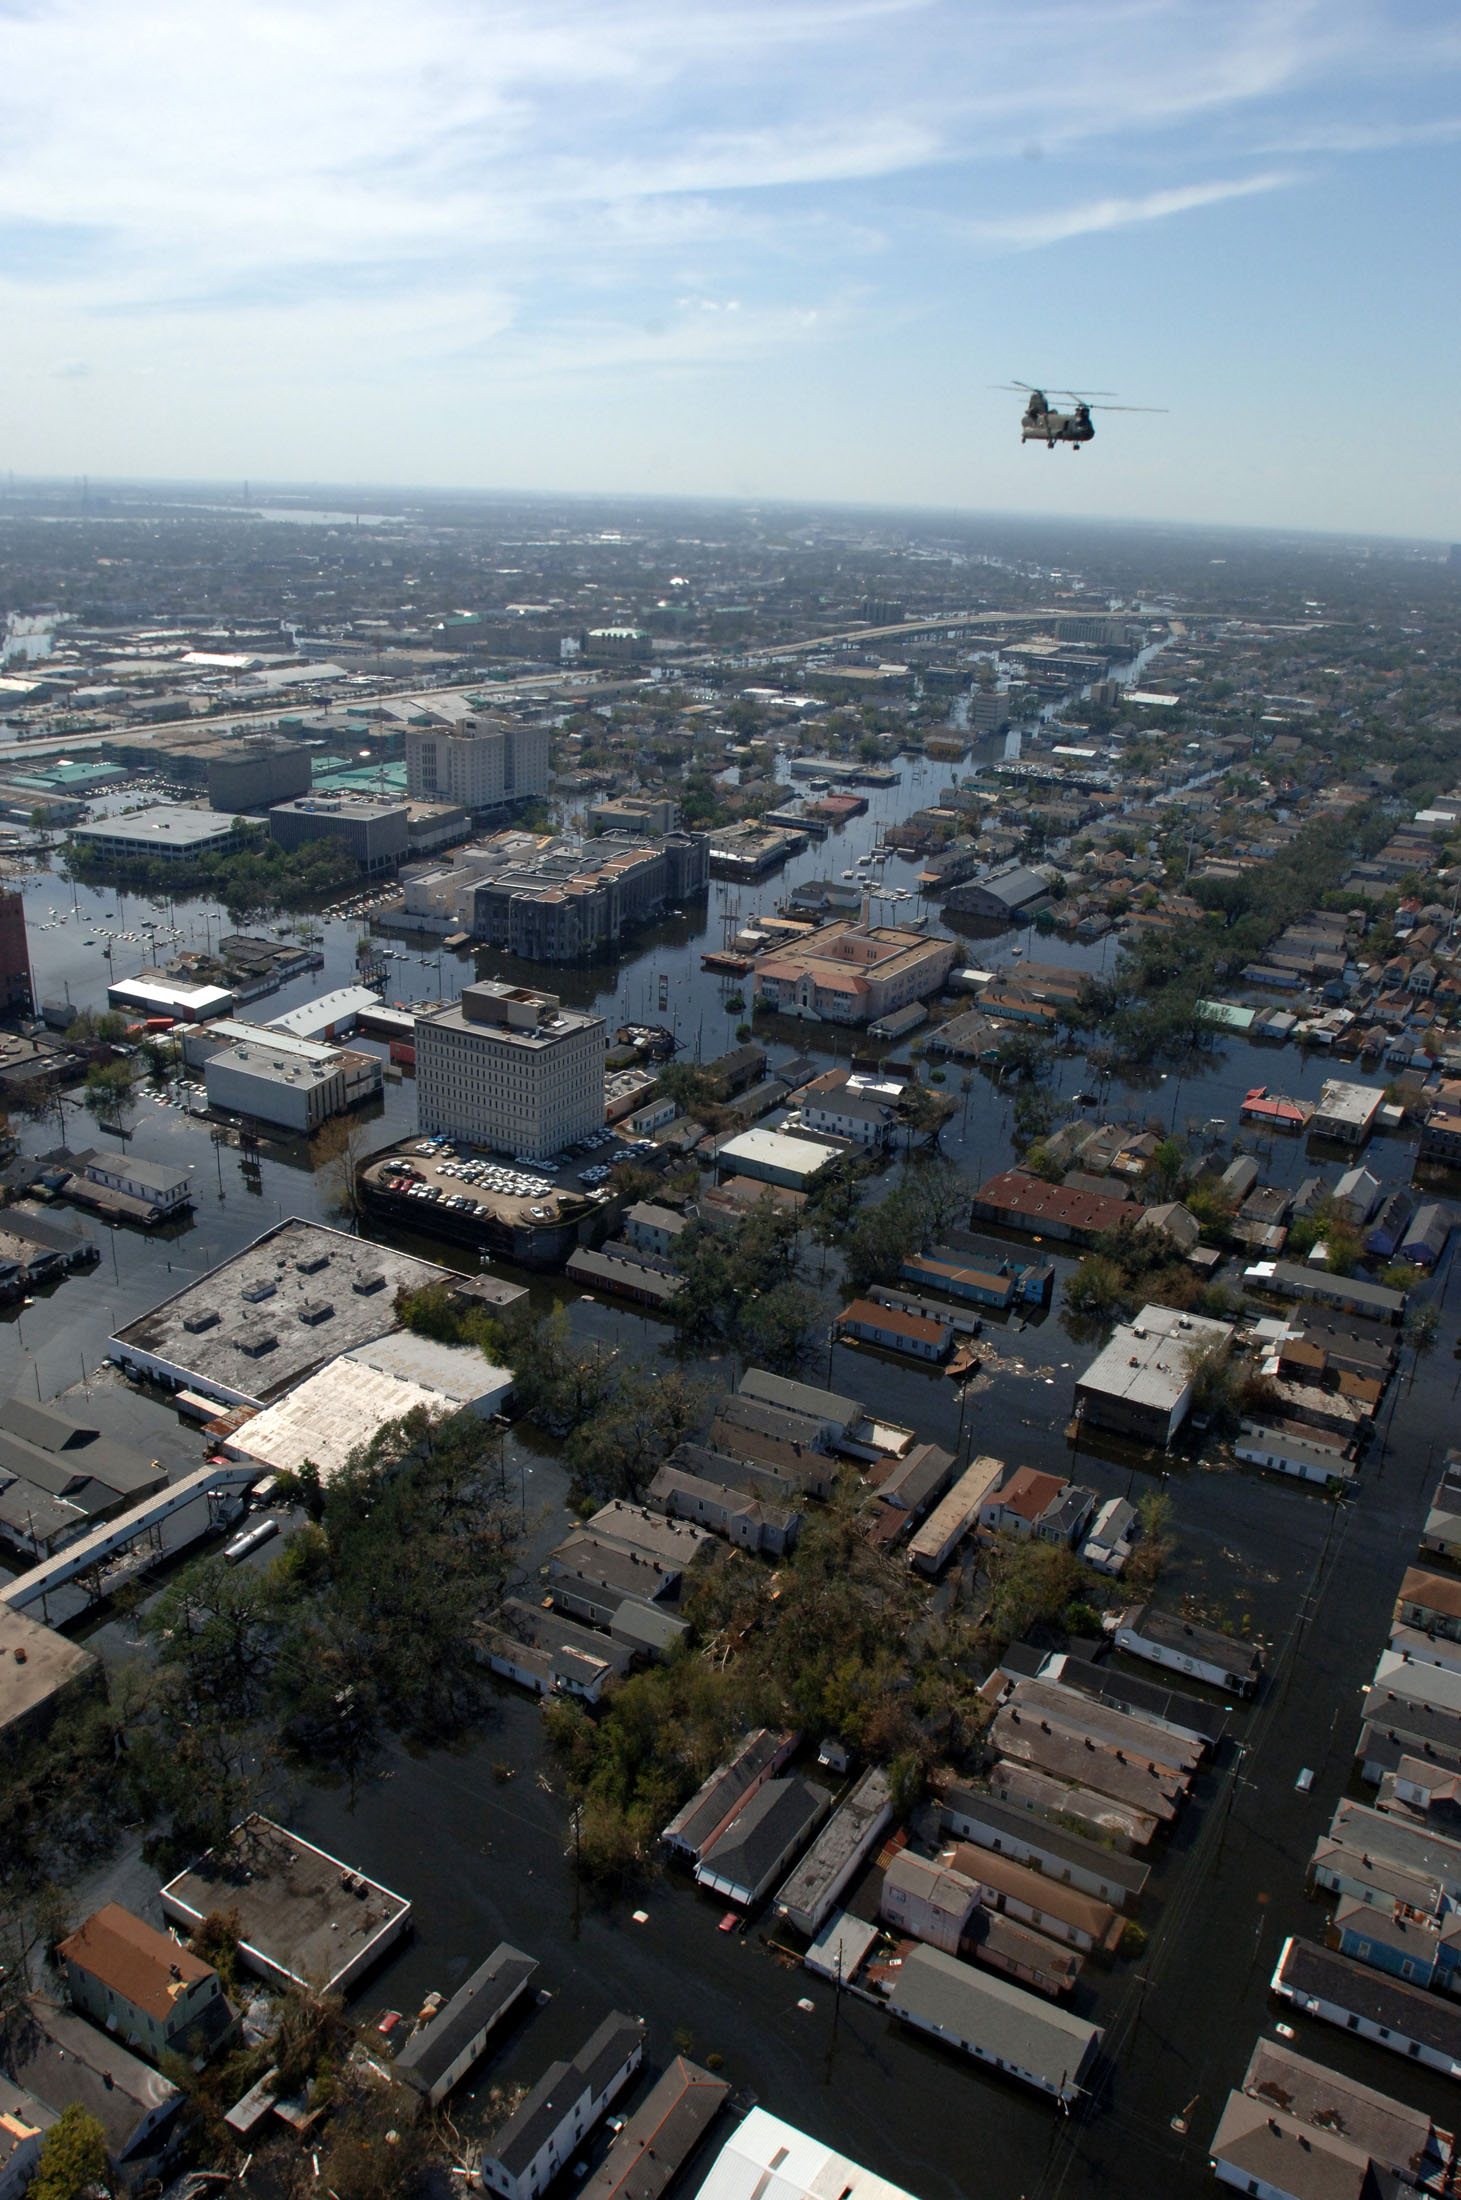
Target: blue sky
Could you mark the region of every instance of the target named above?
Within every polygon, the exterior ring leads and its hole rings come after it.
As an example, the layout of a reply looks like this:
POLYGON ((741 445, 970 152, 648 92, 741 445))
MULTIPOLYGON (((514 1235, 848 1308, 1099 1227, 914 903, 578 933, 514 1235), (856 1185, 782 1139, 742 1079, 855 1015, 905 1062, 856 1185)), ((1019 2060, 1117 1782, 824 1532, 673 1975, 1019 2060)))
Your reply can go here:
POLYGON ((1459 536, 1461 9, 1369 0, 635 0, 272 0, 0 0, 0 373, 6 464, 19 471, 809 497, 1459 536), (1110 415, 1080 454, 1018 446, 1018 402, 986 387, 1013 377, 1113 389, 1167 416, 1110 415))

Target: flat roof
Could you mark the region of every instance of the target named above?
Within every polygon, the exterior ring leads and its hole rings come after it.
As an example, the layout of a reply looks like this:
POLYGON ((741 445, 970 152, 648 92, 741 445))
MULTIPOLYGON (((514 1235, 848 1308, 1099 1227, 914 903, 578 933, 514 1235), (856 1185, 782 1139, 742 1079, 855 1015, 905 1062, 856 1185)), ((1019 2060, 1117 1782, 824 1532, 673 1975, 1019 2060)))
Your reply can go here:
POLYGON ((137 814, 118 816, 73 827, 73 837, 93 841, 125 840, 156 843, 160 847, 199 846, 231 836, 235 826, 232 818, 213 811, 181 805, 159 804, 137 814))
POLYGON ((1361 1126, 1371 1120, 1384 1101, 1384 1089, 1344 1080, 1330 1079, 1323 1084, 1316 1110, 1316 1116, 1361 1126))
MULTIPOLYGON (((437 1381, 428 1383, 352 1353, 340 1355, 237 1429, 226 1448, 277 1470, 297 1471, 309 1460, 326 1482, 342 1470, 354 1449, 369 1444, 383 1426, 420 1409, 433 1418, 451 1416, 477 1400, 463 1399, 437 1381)), ((498 1389, 505 1394, 512 1382, 508 1370, 494 1369, 477 1354, 481 1382, 496 1376, 498 1389)), ((454 1374, 455 1384, 467 1378, 454 1374)))
POLYGON ((808 1139, 779 1133, 762 1127, 756 1127, 740 1133, 725 1141, 718 1149, 718 1158, 732 1164, 738 1161, 758 1161, 802 1176, 812 1176, 838 1158, 840 1149, 808 1139))
POLYGON ((11 1608, 0 1597, 0 1734, 39 1711, 59 1692, 98 1670, 98 1660, 93 1654, 55 1630, 11 1608))
POLYGON ((267 1231, 246 1248, 118 1331, 110 1341, 114 1359, 145 1354, 176 1371, 186 1387, 232 1402, 269 1403, 339 1353, 378 1337, 390 1316, 395 1292, 454 1280, 447 1269, 320 1224, 292 1218, 267 1231), (322 1318, 310 1311, 328 1306, 322 1318))
POLYGON ((814 1907, 847 1867, 862 1853, 891 1812, 891 1788, 887 1772, 876 1766, 869 1769, 839 1807, 775 1897, 779 1911, 804 1911, 814 1907))
POLYGON ((1181 1403, 1193 1381, 1188 1355, 1231 1340, 1234 1330, 1230 1324, 1149 1304, 1128 1324, 1118 1324, 1107 1344, 1077 1380, 1077 1388, 1169 1413, 1181 1403))
POLYGON ((241 1923, 241 1951, 306 1988, 327 1992, 377 1940, 384 1944, 409 1922, 411 1903, 295 1834, 256 1814, 160 1890, 165 1912, 193 1925, 214 1911, 238 1911, 241 1923))

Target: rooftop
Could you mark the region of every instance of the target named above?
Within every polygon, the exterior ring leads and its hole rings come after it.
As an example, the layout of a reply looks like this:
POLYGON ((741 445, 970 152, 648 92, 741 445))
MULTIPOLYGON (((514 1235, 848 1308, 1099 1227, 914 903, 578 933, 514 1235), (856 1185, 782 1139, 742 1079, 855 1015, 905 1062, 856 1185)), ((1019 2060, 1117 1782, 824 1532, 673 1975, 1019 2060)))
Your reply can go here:
POLYGON ((57 1956, 83 1970, 150 2017, 166 2024, 179 1994, 192 1985, 216 1975, 211 1966, 116 1903, 108 1903, 58 1945, 57 1956))
POLYGON ((907 1952, 889 1998, 894 2011, 976 2044, 985 2053, 1056 2088, 1069 2088, 1081 2075, 1102 2037, 1100 2029, 987 1972, 980 1971, 935 1948, 920 1946, 907 1952))
POLYGON ((491 2142, 491 2158, 515 2175, 525 2171, 586 2090, 598 2093, 644 2038, 641 2021, 616 2011, 607 2016, 571 2062, 555 2061, 491 2142))
POLYGON ((428 2092, 446 2073, 470 2042, 496 2022, 538 1971, 537 1961, 507 1943, 501 1943, 433 2017, 413 2034, 395 2058, 397 2071, 412 2085, 428 2092))
POLYGON ((11 1608, 0 1598, 0 1736, 38 1713, 65 1688, 99 1671, 96 1656, 63 1635, 11 1608))
POLYGON ((1144 1306, 1131 1324, 1119 1324, 1107 1344, 1078 1379, 1077 1391, 1093 1391, 1169 1414, 1178 1407, 1192 1383, 1192 1359, 1207 1349, 1227 1346, 1233 1335, 1233 1325, 1153 1305, 1144 1306))
POLYGON ((757 2106, 729 2136, 700 2186, 697 2200, 913 2200, 910 2194, 757 2106))
POLYGON ((717 2115, 730 2092, 727 2083, 678 2055, 615 2137, 600 2167, 582 2188, 578 2200, 656 2200, 688 2158, 717 2115))
POLYGON ((139 813, 108 818, 94 823, 77 825, 71 830, 77 840, 101 842, 122 839, 140 842, 155 842, 163 851, 180 847, 200 847, 229 837, 233 831, 233 819, 210 810, 171 804, 160 804, 139 813))
POLYGON ((237 1826, 225 1840, 161 1889, 164 1911, 191 1927, 215 1910, 239 1911, 242 1953, 312 1991, 327 1991, 377 1941, 383 1946, 410 1921, 410 1903, 284 1828, 255 1814, 237 1826))
POLYGON ((326 1361, 379 1335, 399 1288, 415 1289, 450 1279, 448 1270, 322 1225, 292 1218, 117 1332, 111 1341, 113 1357, 126 1361, 144 1354, 176 1371, 186 1386, 232 1402, 268 1403, 326 1361))

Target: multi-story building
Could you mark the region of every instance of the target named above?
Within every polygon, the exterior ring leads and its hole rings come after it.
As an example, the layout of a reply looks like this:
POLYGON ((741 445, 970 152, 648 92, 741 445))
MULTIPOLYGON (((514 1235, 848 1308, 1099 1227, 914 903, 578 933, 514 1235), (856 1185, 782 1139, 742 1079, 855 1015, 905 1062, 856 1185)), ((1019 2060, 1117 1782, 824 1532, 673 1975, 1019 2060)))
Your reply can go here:
POLYGON ((602 1018, 562 1007, 557 995, 490 982, 466 986, 458 1002, 416 1021, 416 1065, 420 1127, 424 1133, 461 1138, 489 1149, 530 1158, 544 1158, 603 1128, 606 1028, 602 1018))
POLYGON ((193 2053, 210 2048, 234 2021, 217 1971, 167 1935, 144 1923, 114 1902, 97 1911, 56 1948, 72 2004, 155 2063, 166 2052, 193 2053))
POLYGON ((449 728, 408 728, 406 735, 407 791, 412 800, 458 804, 470 811, 494 810, 521 799, 547 794, 549 781, 549 732, 544 726, 521 726, 490 717, 470 717, 449 728))
POLYGON ((206 770, 209 806, 213 810, 233 814, 258 809, 307 794, 311 783, 311 754, 301 743, 267 738, 229 743, 221 754, 208 758, 206 770))
POLYGON ((30 1015, 34 1005, 23 895, 18 891, 8 889, 0 893, 0 1015, 30 1015))
POLYGON ((573 2157, 643 2059, 644 2027, 639 2019, 612 2011, 571 2061, 555 2061, 490 2143, 480 2166, 484 2186, 510 2200, 535 2200, 573 2157))
POLYGON ((370 873, 393 870, 409 848, 409 813, 406 803, 352 795, 310 795, 272 806, 269 813, 270 833, 286 849, 293 850, 317 840, 342 840, 363 871, 370 873))
POLYGON ((954 941, 927 936, 914 928, 836 921, 822 926, 801 943, 773 950, 758 959, 753 977, 756 997, 791 1015, 851 1025, 866 1025, 912 1001, 923 1000, 941 988, 957 954, 954 941))
POLYGON ((637 834, 667 834, 677 831, 680 822, 679 805, 671 798, 619 796, 606 798, 591 804, 588 814, 590 826, 596 833, 637 834))
POLYGON ((705 889, 709 872, 707 836, 682 832, 654 838, 605 836, 586 843, 509 829, 455 852, 450 865, 415 871, 403 882, 406 913, 447 929, 462 929, 488 944, 533 960, 566 961, 615 945, 626 930, 705 889))

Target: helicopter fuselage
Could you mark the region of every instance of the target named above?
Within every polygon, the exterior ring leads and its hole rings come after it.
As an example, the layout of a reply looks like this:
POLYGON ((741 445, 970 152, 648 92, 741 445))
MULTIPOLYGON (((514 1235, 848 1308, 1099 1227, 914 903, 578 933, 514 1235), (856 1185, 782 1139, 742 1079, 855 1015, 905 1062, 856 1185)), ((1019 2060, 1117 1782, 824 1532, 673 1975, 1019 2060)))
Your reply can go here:
POLYGON ((1052 449, 1058 441, 1078 446, 1093 439, 1095 432, 1094 425, 1088 412, 1063 413, 1047 409, 1042 411, 1027 411, 1021 422, 1022 442, 1034 441, 1044 442, 1052 449))

